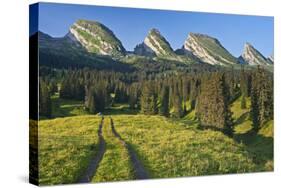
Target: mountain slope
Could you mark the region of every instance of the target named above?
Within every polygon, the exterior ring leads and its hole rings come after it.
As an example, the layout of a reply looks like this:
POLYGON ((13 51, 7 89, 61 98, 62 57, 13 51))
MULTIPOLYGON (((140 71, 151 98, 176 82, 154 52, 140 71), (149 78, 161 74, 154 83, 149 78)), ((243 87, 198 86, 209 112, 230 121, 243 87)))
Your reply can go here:
POLYGON ((76 22, 71 26, 69 35, 72 40, 80 42, 80 43, 87 51, 91 53, 95 53, 103 55, 108 55, 113 57, 117 57, 125 55, 126 51, 119 39, 117 38, 111 30, 102 24, 95 21, 79 20, 76 22))
POLYGON ((249 65, 271 65, 273 62, 270 60, 266 58, 257 50, 249 43, 246 43, 244 47, 244 50, 242 56, 241 55, 240 59, 243 59, 244 62, 249 65))
POLYGON ((274 53, 269 57, 267 58, 270 59, 274 64, 274 53))
POLYGON ((201 61, 191 54, 190 55, 174 52, 174 51, 167 40, 161 34, 159 30, 152 28, 149 32, 147 36, 145 37, 144 42, 136 46, 134 50, 134 54, 142 56, 153 57, 156 61, 167 60, 179 62, 186 64, 196 63, 201 61))
POLYGON ((144 40, 144 42, 136 47, 135 49, 135 53, 139 55, 147 55, 147 53, 156 55, 157 56, 164 57, 171 56, 175 56, 175 54, 169 43, 161 34, 157 29, 151 29, 148 34, 144 40))
POLYGON ((57 38, 52 37, 47 34, 44 33, 39 31, 38 33, 39 49, 42 50, 48 50, 49 52, 56 53, 65 53, 71 55, 75 55, 80 53, 84 53, 86 52, 82 45, 78 42, 74 40, 72 40, 70 34, 67 35, 63 37, 57 38))
POLYGON ((187 39, 184 44, 183 49, 187 51, 188 52, 190 52, 196 56, 202 61, 213 65, 233 65, 238 63, 238 60, 227 51, 221 44, 218 40, 207 35, 194 33, 190 33, 187 39))
POLYGON ((133 69, 131 65, 125 64, 113 59, 110 57, 88 52, 81 44, 80 42, 75 40, 70 32, 65 37, 55 38, 50 36, 42 32, 39 32, 30 37, 30 40, 35 38, 38 39, 39 44, 39 61, 40 65, 56 68, 63 68, 76 67, 74 68, 83 67, 90 67, 98 69, 102 69, 122 71, 128 71, 133 69))

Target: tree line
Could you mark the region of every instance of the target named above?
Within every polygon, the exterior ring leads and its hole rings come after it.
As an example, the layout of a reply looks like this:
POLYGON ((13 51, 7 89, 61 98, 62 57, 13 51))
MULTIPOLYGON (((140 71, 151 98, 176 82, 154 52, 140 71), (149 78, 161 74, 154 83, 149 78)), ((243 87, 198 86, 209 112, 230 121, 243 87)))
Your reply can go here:
POLYGON ((57 76, 46 76, 48 73, 40 78, 40 115, 51 116, 51 102, 50 97, 54 92, 58 92, 61 98, 69 99, 84 100, 85 105, 85 109, 94 114, 111 107, 116 103, 127 103, 131 109, 135 109, 146 115, 154 115, 159 114, 163 116, 170 117, 181 118, 190 112, 194 110, 201 127, 208 127, 218 129, 231 136, 234 124, 230 108, 233 101, 241 96, 241 109, 245 108, 250 105, 251 117, 255 131, 258 131, 261 125, 273 118, 273 74, 260 67, 256 69, 250 70, 245 70, 242 68, 238 70, 230 69, 216 71, 189 72, 183 71, 159 73, 135 72, 129 73, 110 71, 101 71, 89 69, 66 70, 62 71, 57 76), (250 97, 250 104, 247 104, 248 99, 250 97))

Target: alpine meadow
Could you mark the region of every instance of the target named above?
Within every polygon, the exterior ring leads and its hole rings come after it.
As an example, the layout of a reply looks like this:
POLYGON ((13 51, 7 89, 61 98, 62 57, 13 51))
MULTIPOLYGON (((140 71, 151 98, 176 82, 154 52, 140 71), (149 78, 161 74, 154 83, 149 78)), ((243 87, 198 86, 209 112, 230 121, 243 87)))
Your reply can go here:
POLYGON ((39 185, 49 185, 117 181, 163 178, 274 171, 273 148, 274 132, 273 79, 274 65, 273 48, 268 57, 262 53, 269 50, 263 38, 256 37, 259 30, 254 31, 249 35, 238 34, 251 29, 251 22, 247 28, 232 27, 231 35, 232 39, 228 40, 227 22, 251 18, 263 21, 252 27, 263 27, 264 20, 273 19, 256 16, 238 16, 223 14, 189 13, 184 12, 90 6, 44 3, 38 3, 30 6, 31 16, 38 16, 39 27, 30 36, 31 67, 30 71, 32 99, 35 103, 30 106, 30 182, 39 185), (131 26, 127 33, 125 28, 117 29, 123 25, 135 24, 133 18, 142 20, 145 26, 151 27, 146 32, 146 36, 129 51, 130 45, 140 37, 137 32, 142 26, 137 27, 131 26), (218 18, 218 27, 211 31, 202 18, 216 16, 227 21, 221 23, 218 18), (228 49, 222 45, 227 44, 229 48, 235 46, 236 38, 244 42, 241 48, 242 53, 238 56, 232 53, 235 49, 228 49), (186 30, 181 46, 177 49, 173 48, 182 30, 189 27, 193 30, 186 30), (106 12, 104 8, 116 13, 116 20, 113 15, 109 21, 102 19, 106 12), (172 23, 157 21, 165 12, 172 23), (51 35, 59 30, 60 26, 67 29, 63 36, 51 35), (196 19, 202 29, 189 23, 188 14, 191 19, 196 19), (157 15, 149 20, 141 16, 147 13, 157 15), (266 48, 259 51, 254 46, 255 42, 266 48), (224 42, 210 35, 222 36, 224 42), (177 20, 171 15, 176 15, 183 19, 177 20), (63 20, 69 15, 73 15, 70 20, 63 20), (56 23, 46 21, 56 19, 56 23), (124 19, 117 19, 124 14, 124 19), (179 28, 172 24, 179 23, 179 28), (52 12, 46 14, 45 9, 52 12), (134 15, 133 10, 139 15, 134 15))

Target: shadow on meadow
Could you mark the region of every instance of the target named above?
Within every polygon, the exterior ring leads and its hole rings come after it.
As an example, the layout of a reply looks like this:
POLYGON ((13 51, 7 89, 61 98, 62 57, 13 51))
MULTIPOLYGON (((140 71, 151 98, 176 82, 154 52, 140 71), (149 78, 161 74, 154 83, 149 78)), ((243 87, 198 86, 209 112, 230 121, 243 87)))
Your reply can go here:
POLYGON ((245 133, 237 134, 234 135, 234 140, 239 143, 243 143, 245 145, 245 149, 248 151, 252 158, 254 163, 259 167, 261 171, 272 171, 273 169, 273 141, 274 141, 272 137, 268 137, 261 134, 255 132, 251 129, 245 133))
MULTIPOLYGON (((85 115, 89 113, 84 109, 84 105, 83 101, 72 100, 64 99, 59 98, 59 97, 58 93, 51 97, 52 103, 52 113, 51 118, 63 117, 67 117, 81 115, 85 115)), ((46 118, 42 117, 44 118, 40 118, 41 120, 46 118)))
POLYGON ((130 105, 124 104, 114 104, 113 107, 111 107, 107 109, 106 108, 104 112, 102 113, 105 115, 136 115, 140 112, 139 111, 138 109, 132 109, 128 106, 130 105))

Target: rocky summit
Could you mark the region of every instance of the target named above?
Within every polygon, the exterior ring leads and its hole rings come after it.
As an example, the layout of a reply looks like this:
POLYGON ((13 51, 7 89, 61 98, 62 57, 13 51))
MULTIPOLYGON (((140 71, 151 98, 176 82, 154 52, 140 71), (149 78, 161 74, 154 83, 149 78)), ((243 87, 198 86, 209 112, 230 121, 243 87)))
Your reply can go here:
POLYGON ((249 43, 246 43, 244 46, 244 50, 242 56, 240 56, 240 60, 241 59, 246 63, 244 64, 253 65, 268 65, 273 63, 274 62, 267 58, 266 58, 256 49, 249 43))
POLYGON ((211 37, 207 35, 194 33, 190 33, 187 39, 184 44, 183 49, 184 50, 188 52, 186 53, 191 53, 195 55, 197 57, 203 62, 208 63, 212 65, 230 65, 237 64, 238 60, 227 51, 216 38, 211 37))
POLYGON ((157 29, 151 29, 146 37, 145 36, 144 42, 136 46, 135 51, 134 49, 135 54, 144 56, 148 55, 152 56, 153 55, 163 57, 171 56, 175 56, 175 54, 169 43, 161 34, 157 29))
POLYGON ((96 21, 89 21, 80 19, 73 24, 69 29, 69 31, 65 36, 56 38, 42 32, 38 32, 40 53, 45 55, 49 61, 59 59, 63 57, 73 62, 98 62, 119 61, 126 64, 134 64, 133 59, 138 61, 145 59, 146 61, 165 62, 171 62, 188 65, 193 64, 203 63, 209 66, 210 65, 233 66, 241 64, 248 65, 265 65, 263 66, 273 65, 274 61, 273 55, 267 58, 265 57, 249 43, 245 43, 243 54, 238 58, 234 57, 227 49, 223 47, 219 40, 208 35, 196 33, 190 33, 181 48, 174 51, 170 44, 160 32, 158 29, 151 29, 141 44, 136 45, 133 52, 126 51, 121 42, 109 28, 102 24, 96 21))
POLYGON ((114 57, 122 56, 125 55, 126 51, 122 44, 119 40, 109 28, 100 23, 95 21, 79 20, 78 20, 71 26, 68 34, 69 38, 80 43, 88 52, 93 53, 104 55, 108 55, 114 57))

